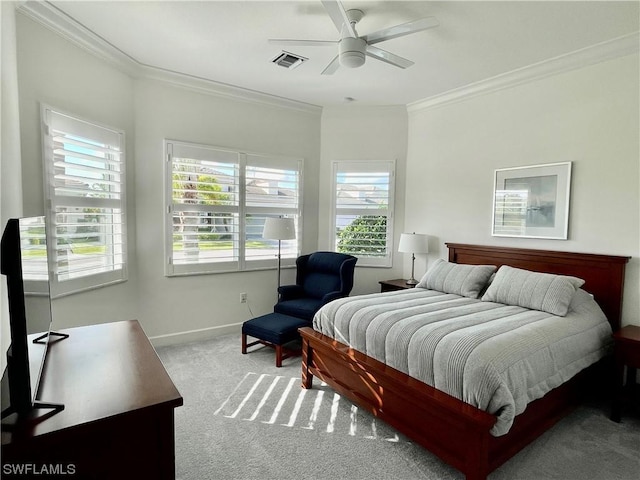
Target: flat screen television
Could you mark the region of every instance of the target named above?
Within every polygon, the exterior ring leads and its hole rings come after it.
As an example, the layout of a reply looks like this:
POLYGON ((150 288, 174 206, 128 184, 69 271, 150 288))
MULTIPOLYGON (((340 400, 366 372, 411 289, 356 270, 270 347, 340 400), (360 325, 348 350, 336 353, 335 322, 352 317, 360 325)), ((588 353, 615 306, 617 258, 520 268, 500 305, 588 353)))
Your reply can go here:
POLYGON ((62 405, 42 402, 38 400, 38 390, 46 359, 48 346, 51 338, 55 333, 50 331, 52 318, 49 280, 50 264, 48 260, 47 237, 44 217, 12 218, 7 223, 0 244, 0 271, 6 278, 10 323, 11 343, 7 352, 7 365, 3 378, 3 387, 8 389, 8 396, 3 394, 3 399, 8 405, 3 404, 2 419, 14 413, 18 418, 28 416, 36 409, 47 408, 56 411, 63 409, 62 405))

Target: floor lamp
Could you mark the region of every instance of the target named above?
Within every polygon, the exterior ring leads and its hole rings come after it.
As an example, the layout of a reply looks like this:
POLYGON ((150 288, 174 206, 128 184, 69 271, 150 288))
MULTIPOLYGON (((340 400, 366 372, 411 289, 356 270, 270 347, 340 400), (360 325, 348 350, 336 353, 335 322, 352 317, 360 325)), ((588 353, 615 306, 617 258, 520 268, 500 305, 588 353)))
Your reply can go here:
POLYGON ((415 253, 428 253, 428 236, 423 234, 418 234, 414 233, 402 233, 400 239, 398 250, 402 253, 412 253, 412 263, 411 278, 405 282, 408 285, 415 285, 419 283, 414 277, 415 253))
POLYGON ((281 241, 284 240, 296 239, 294 218, 275 217, 277 218, 270 217, 266 217, 264 227, 262 238, 267 239, 274 239, 278 240, 278 268, 277 266, 278 274, 278 288, 280 287, 281 281, 281 241))

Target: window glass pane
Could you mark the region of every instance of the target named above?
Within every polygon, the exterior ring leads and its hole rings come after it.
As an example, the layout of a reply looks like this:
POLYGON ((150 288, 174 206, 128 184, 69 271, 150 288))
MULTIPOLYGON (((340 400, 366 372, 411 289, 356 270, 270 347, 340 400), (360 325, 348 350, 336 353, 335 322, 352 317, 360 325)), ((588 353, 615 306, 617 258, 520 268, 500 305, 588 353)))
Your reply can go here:
POLYGON ((186 153, 197 153, 199 158, 189 158, 177 155, 172 157, 172 193, 173 205, 172 226, 172 246, 173 264, 178 265, 237 262, 239 258, 239 223, 238 208, 240 201, 239 176, 239 163, 228 161, 230 152, 218 152, 212 149, 198 150, 191 147, 186 153))
POLYGON ((174 264, 193 264, 238 261, 238 214, 214 212, 182 211, 173 215, 173 234, 172 247, 174 264))
POLYGON ((116 199, 121 199, 121 173, 120 152, 105 144, 54 130, 54 141, 53 154, 54 187, 56 196, 69 196, 116 199))
POLYGON ((56 227, 55 232, 56 243, 55 248, 55 256, 57 268, 56 272, 60 281, 121 269, 124 264, 124 239, 122 229, 122 212, 118 209, 65 207, 56 208, 55 223, 56 227))
POLYGON ((251 166, 247 166, 246 171, 246 204, 250 207, 258 207, 285 208, 298 209, 299 172, 292 170, 251 166))
POLYGON ((341 253, 347 253, 361 257, 384 257, 388 254, 386 246, 387 230, 387 216, 363 215, 336 215, 337 234, 336 243, 337 247, 336 250, 341 253))
POLYGON ((204 161, 185 158, 174 158, 172 176, 173 202, 177 204, 220 205, 238 205, 238 164, 210 161, 204 161))
POLYGON ((363 173, 355 172, 339 172, 337 178, 337 189, 336 208, 358 208, 369 209, 386 208, 388 205, 389 191, 389 172, 367 172, 363 173))
MULTIPOLYGON (((277 217, 277 215, 246 215, 246 222, 245 251, 246 260, 268 260, 277 258, 278 250, 278 240, 270 239, 264 239, 262 236, 266 217, 277 217)), ((296 258, 298 253, 298 244, 296 239, 290 240, 281 240, 280 244, 281 258, 296 258)), ((296 217, 295 221, 296 225, 296 233, 298 230, 298 223, 296 217)), ((295 237, 300 237, 297 233, 295 237)))

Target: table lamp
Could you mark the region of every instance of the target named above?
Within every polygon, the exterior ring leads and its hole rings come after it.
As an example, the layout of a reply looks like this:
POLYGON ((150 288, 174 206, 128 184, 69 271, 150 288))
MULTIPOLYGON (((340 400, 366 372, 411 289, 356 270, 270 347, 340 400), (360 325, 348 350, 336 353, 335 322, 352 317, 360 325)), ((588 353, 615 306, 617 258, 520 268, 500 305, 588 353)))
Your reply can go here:
POLYGON ((406 281, 406 285, 415 285, 419 282, 414 277, 415 253, 428 253, 428 236, 423 234, 418 234, 414 233, 402 233, 400 239, 398 251, 402 253, 412 253, 412 263, 411 278, 406 281))

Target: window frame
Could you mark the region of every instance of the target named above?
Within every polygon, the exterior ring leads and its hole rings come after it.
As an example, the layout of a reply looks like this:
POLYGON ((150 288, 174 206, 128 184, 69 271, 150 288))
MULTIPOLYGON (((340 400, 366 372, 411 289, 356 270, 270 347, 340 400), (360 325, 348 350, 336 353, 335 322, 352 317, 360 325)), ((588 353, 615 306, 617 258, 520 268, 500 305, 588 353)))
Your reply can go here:
MULTIPOLYGON (((337 218, 340 210, 337 205, 338 174, 344 172, 350 173, 385 172, 389 173, 388 194, 388 200, 386 212, 386 255, 380 258, 361 256, 355 253, 349 253, 359 258, 357 267, 372 267, 387 268, 392 267, 393 262, 395 198, 396 159, 391 160, 334 160, 332 164, 331 195, 331 222, 329 244, 333 250, 337 252, 337 218)), ((373 209, 349 209, 353 212, 362 211, 361 215, 372 215, 373 209)))
MULTIPOLYGON (((164 187, 164 226, 165 276, 171 277, 253 271, 274 269, 278 251, 274 251, 273 259, 247 259, 246 250, 246 215, 261 210, 267 215, 293 215, 296 220, 295 254, 286 255, 283 247, 281 262, 282 268, 295 266, 296 258, 300 255, 302 242, 304 158, 262 153, 164 138, 164 187), (174 212, 173 191, 173 158, 176 154, 176 147, 182 152, 192 152, 191 156, 201 160, 205 151, 212 151, 237 156, 238 182, 238 206, 222 206, 224 210, 236 212, 239 220, 238 231, 238 239, 245 239, 237 245, 237 260, 222 262, 185 263, 177 264, 173 262, 173 216, 174 212), (271 212, 268 207, 247 206, 246 172, 248 167, 259 166, 270 168, 291 168, 294 164, 298 173, 297 208, 274 208, 271 212)), ((204 211, 220 209, 219 205, 209 208, 204 207, 204 211)))
POLYGON ((44 213, 47 232, 47 242, 48 256, 52 260, 50 264, 54 271, 49 271, 49 279, 51 298, 57 298, 124 282, 128 280, 128 261, 127 206, 126 183, 127 177, 126 136, 124 130, 65 111, 41 102, 40 109, 43 175, 44 213), (118 137, 119 158, 119 193, 120 199, 102 202, 94 198, 83 207, 80 197, 73 197, 72 203, 78 204, 78 208, 94 208, 98 205, 103 204, 100 208, 120 209, 121 222, 119 222, 122 251, 120 255, 122 259, 121 268, 114 268, 110 271, 89 274, 76 278, 60 280, 55 269, 57 265, 57 228, 55 206, 58 198, 70 198, 63 195, 56 195, 54 183, 55 174, 52 130, 55 123, 83 124, 75 134, 86 137, 93 134, 97 140, 112 136, 118 137), (52 118, 52 114, 67 118, 57 122, 52 118), (114 207, 115 202, 118 206, 114 207))

